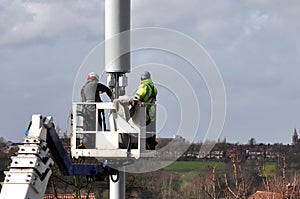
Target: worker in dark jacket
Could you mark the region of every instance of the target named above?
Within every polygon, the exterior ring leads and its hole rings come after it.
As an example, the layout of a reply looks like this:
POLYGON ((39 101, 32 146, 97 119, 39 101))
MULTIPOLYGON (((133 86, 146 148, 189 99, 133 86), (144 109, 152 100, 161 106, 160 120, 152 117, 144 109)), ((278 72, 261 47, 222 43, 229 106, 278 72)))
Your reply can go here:
MULTIPOLYGON (((90 103, 97 102, 102 102, 100 95, 101 94, 105 92, 109 97, 110 98, 112 97, 112 93, 110 89, 106 86, 98 82, 99 80, 99 76, 94 72, 92 72, 88 74, 87 81, 83 87, 82 86, 81 94, 82 102, 92 102, 90 103)), ((92 131, 96 130, 96 124, 95 119, 96 121, 96 115, 95 113, 96 109, 96 105, 92 104, 90 104, 84 106, 84 113, 86 122, 86 126, 85 130, 92 131)), ((105 114, 103 109, 99 109, 101 110, 98 110, 98 122, 101 129, 103 128, 104 132, 106 129, 105 118, 105 114)))

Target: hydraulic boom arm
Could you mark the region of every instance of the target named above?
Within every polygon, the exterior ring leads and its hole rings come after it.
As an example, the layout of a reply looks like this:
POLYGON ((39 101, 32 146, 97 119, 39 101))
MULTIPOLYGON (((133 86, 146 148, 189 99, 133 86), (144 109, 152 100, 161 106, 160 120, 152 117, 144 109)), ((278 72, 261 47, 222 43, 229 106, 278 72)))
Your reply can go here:
POLYGON ((52 117, 43 117, 40 115, 33 115, 29 130, 28 137, 24 138, 23 143, 19 147, 17 156, 13 156, 9 171, 5 172, 6 177, 2 185, 2 189, 0 195, 0 199, 42 199, 44 195, 49 179, 52 173, 51 168, 54 163, 53 158, 58 166, 63 175, 69 176, 80 175, 91 176, 96 175, 101 177, 101 179, 108 175, 118 175, 118 171, 102 164, 73 164, 69 158, 68 154, 65 150, 55 130, 55 126, 52 122, 52 117))

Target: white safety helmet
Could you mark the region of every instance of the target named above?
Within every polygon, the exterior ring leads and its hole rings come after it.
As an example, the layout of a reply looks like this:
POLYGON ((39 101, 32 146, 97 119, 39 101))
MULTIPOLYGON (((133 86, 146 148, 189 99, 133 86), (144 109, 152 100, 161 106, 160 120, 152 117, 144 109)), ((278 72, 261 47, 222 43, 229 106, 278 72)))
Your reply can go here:
POLYGON ((90 72, 88 75, 87 80, 99 80, 99 76, 94 72, 90 72))

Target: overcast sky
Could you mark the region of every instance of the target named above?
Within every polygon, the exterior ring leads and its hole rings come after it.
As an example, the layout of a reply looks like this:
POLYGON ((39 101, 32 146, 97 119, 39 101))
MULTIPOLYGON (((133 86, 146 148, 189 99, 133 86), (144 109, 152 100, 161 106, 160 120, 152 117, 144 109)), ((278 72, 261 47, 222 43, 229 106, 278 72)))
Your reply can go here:
MULTIPOLYGON (((226 138, 228 142, 247 143, 250 138, 254 137, 258 143, 291 143, 291 138, 294 128, 300 128, 300 22, 300 0, 266 0, 218 1, 204 0, 132 0, 132 28, 153 27, 162 27, 176 30, 190 36, 204 47, 217 65, 224 81, 227 97, 227 113, 224 128, 221 135, 221 139, 226 138)), ((33 113, 40 113, 53 116, 55 121, 63 130, 67 128, 72 99, 72 91, 77 71, 87 54, 98 44, 104 40, 104 0, 85 0, 67 1, 55 0, 49 1, 27 0, 0 0, 0 90, 1 96, 0 113, 0 136, 12 141, 21 141, 28 123, 33 113)), ((198 97, 201 101, 201 92, 205 94, 205 86, 200 86, 193 80, 193 87, 199 91, 198 97)), ((165 60, 155 59, 156 62, 165 60)), ((141 63, 148 62, 144 59, 141 63)))

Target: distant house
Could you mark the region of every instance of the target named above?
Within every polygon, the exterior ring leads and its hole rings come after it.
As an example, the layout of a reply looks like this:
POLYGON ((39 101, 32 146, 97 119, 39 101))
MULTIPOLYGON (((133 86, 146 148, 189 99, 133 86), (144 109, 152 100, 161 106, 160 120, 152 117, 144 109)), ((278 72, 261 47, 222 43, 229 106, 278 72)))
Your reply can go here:
MULTIPOLYGON (((76 195, 74 194, 57 194, 57 197, 54 196, 56 195, 50 194, 45 194, 44 197, 44 199, 76 199, 76 195)), ((87 199, 87 198, 91 199, 95 199, 95 195, 92 193, 90 193, 89 196, 86 194, 81 194, 80 198, 83 199, 87 199)))
POLYGON ((219 159, 217 160, 222 159, 223 159, 225 154, 225 152, 221 150, 215 151, 216 150, 212 151, 206 156, 206 158, 211 159, 219 159))
POLYGON ((246 155, 247 159, 260 159, 264 157, 265 155, 264 151, 262 150, 256 149, 258 150, 251 150, 247 149, 246 151, 246 155))
POLYGON ((280 193, 271 192, 261 191, 257 191, 257 192, 250 196, 248 199, 282 199, 282 198, 280 193))

